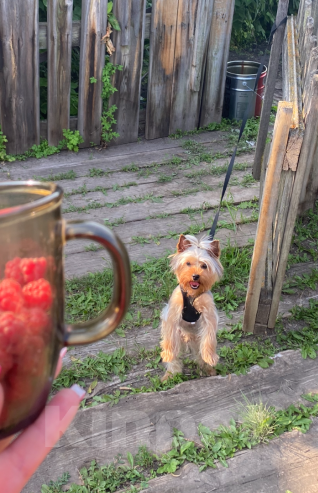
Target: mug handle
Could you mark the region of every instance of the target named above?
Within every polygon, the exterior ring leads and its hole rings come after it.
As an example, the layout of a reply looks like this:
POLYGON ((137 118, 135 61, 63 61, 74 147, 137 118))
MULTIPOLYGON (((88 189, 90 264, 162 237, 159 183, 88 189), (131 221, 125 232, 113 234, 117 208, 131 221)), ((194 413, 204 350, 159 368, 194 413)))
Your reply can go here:
POLYGON ((107 309, 99 315, 96 319, 80 324, 68 325, 66 328, 66 340, 64 341, 66 346, 80 345, 92 343, 106 337, 116 329, 125 315, 130 303, 131 293, 131 274, 129 258, 125 247, 121 241, 111 230, 106 227, 94 222, 76 221, 65 221, 64 235, 65 241, 76 239, 86 239, 100 243, 109 253, 112 259, 114 276, 114 288, 111 302, 107 309))

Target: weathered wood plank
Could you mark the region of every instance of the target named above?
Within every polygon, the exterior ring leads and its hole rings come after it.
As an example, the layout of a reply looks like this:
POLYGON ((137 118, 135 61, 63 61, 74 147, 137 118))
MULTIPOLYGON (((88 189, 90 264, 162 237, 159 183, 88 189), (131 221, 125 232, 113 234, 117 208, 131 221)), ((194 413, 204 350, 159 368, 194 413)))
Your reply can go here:
MULTIPOLYGON (((78 470, 84 465, 89 464, 94 459, 101 465, 111 461, 118 453, 137 452, 139 445, 145 445, 158 454, 170 449, 173 427, 177 428, 185 433, 186 438, 198 441, 197 428, 199 423, 214 429, 221 424, 227 425, 231 417, 237 418, 238 408, 237 401, 242 401, 242 394, 257 402, 261 394, 262 401, 281 409, 300 401, 301 395, 317 390, 317 372, 318 360, 302 359, 300 352, 287 351, 276 357, 272 366, 265 370, 255 367, 246 375, 227 377, 211 377, 183 383, 168 391, 149 394, 142 394, 125 398, 112 408, 105 404, 79 412, 71 426, 59 443, 51 452, 22 493, 32 493, 41 489, 42 484, 47 483, 50 479, 55 480, 68 470, 71 474, 71 479, 78 481, 78 470)), ((238 482, 236 473, 232 481, 238 482)), ((243 469, 241 475, 248 474, 243 469)), ((248 490, 254 493, 255 489, 248 490)))
POLYGON ((116 145, 138 141, 140 99, 141 79, 143 61, 144 39, 146 0, 116 0, 114 3, 114 14, 118 21, 122 31, 114 31, 113 36, 113 43, 116 49, 112 59, 112 63, 123 67, 123 71, 116 71, 112 80, 112 85, 117 88, 117 92, 112 95, 109 102, 110 106, 116 105, 117 109, 114 116, 118 123, 113 128, 120 136, 113 141, 116 145))
POLYGON ((212 122, 220 122, 222 118, 223 103, 227 64, 231 34, 235 1, 231 0, 214 0, 212 24, 209 41, 204 86, 201 106, 200 127, 205 126, 212 122))
POLYGON ((106 33, 107 17, 107 6, 108 0, 83 0, 82 5, 81 51, 80 56, 79 95, 78 118, 78 129, 84 140, 82 147, 89 147, 93 143, 99 145, 101 138, 101 125, 102 103, 101 95, 102 85, 102 75, 105 59, 105 44, 101 42, 102 36, 106 33), (90 78, 94 78, 96 82, 92 83, 90 78))
POLYGON ((69 129, 70 125, 70 101, 71 79, 72 32, 73 0, 52 0, 48 5, 48 115, 47 119, 48 131, 48 139, 49 145, 56 146, 63 138, 63 129, 69 129))
MULTIPOLYGON (((96 252, 78 252, 67 256, 65 266, 65 272, 68 280, 75 277, 81 277, 90 273, 100 272, 105 268, 110 266, 110 262, 106 257, 104 249, 96 252)), ((167 255, 168 251, 175 252, 176 243, 176 239, 166 239, 164 238, 160 240, 160 244, 153 243, 143 247, 137 244, 126 244, 131 261, 142 264, 151 258, 161 258, 167 255)), ((226 229, 221 230, 217 233, 217 237, 221 242, 222 249, 229 241, 231 245, 236 245, 239 247, 245 246, 255 239, 257 223, 251 223, 238 226, 236 232, 226 229)), ((83 218, 83 214, 77 217, 83 218)), ((205 233, 207 235, 208 229, 205 233)))
MULTIPOLYGON (((275 33, 272 45, 267 77, 263 104, 257 141, 254 161, 253 174, 254 179, 260 180, 261 165, 265 148, 270 118, 272 104, 274 95, 277 76, 285 30, 285 25, 281 25, 275 33)), ((276 21, 276 25, 279 25, 280 23, 287 15, 289 0, 279 0, 276 21)))
MULTIPOLYGON (((39 49, 43 50, 48 48, 47 27, 47 22, 40 22, 39 25, 39 49)), ((72 24, 72 47, 78 47, 80 46, 81 34, 81 21, 73 21, 72 24)))
POLYGON ((288 102, 279 102, 277 115, 273 133, 273 137, 264 187, 259 220, 257 230, 248 287, 243 325, 243 330, 247 332, 254 332, 255 321, 258 307, 263 278, 265 273, 265 266, 268 244, 272 230, 272 226, 278 198, 279 184, 282 168, 293 112, 293 104, 288 102))
POLYGON ((313 77, 318 69, 318 46, 311 51, 309 59, 308 64, 306 75, 303 87, 303 118, 306 119, 307 114, 310 107, 311 101, 311 89, 312 81, 313 77))
POLYGON ((2 130, 8 139, 7 152, 11 154, 19 154, 23 153, 35 144, 40 144, 39 78, 38 6, 38 0, 1 0, 0 5, 0 122, 2 130))
POLYGON ((303 44, 304 39, 306 30, 307 23, 307 19, 311 16, 312 8, 312 0, 304 0, 303 3, 302 14, 299 22, 298 25, 299 45, 302 46, 303 44))
POLYGON ((292 198, 289 209, 285 227, 285 231, 281 249, 279 265, 277 271, 276 280, 273 292, 273 298, 268 326, 271 328, 275 327, 276 320, 279 301, 282 289, 289 253, 300 201, 301 193, 308 169, 310 170, 312 165, 317 145, 318 133, 318 74, 313 79, 313 89, 311 107, 309 114, 307 118, 305 134, 294 183, 292 198))
MULTIPOLYGON (((46 120, 41 120, 40 123, 40 134, 41 138, 47 139, 48 133, 48 121, 46 120)), ((77 130, 77 121, 78 121, 77 117, 70 117, 69 120, 69 126, 68 128, 73 131, 76 130, 77 130)))
POLYGON ((318 421, 315 417, 311 428, 307 434, 295 431, 287 433, 265 445, 260 446, 251 450, 245 450, 228 460, 228 468, 207 469, 200 474, 198 466, 191 464, 185 465, 173 475, 166 475, 150 481, 147 489, 140 493, 204 493, 208 492, 229 493, 285 493, 289 491, 296 493, 317 493, 317 476, 316 471, 318 459, 316 436, 318 432, 318 421))
POLYGON ((150 40, 150 51, 147 104, 145 133, 146 139, 154 139, 168 136, 170 125, 170 112, 174 70, 174 59, 176 39, 178 6, 180 0, 153 0, 150 40))
POLYGON ((169 131, 170 135, 179 129, 184 131, 196 129, 199 124, 202 91, 204 79, 204 73, 206 62, 206 57, 211 28, 214 0, 179 0, 175 52, 173 89, 172 93, 169 131))

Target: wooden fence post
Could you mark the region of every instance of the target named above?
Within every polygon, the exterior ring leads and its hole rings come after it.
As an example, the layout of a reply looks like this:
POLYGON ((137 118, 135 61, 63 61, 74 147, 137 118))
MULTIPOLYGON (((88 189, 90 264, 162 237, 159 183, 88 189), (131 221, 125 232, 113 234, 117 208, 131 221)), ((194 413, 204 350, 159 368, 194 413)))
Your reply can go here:
POLYGON ((0 123, 2 130, 8 139, 7 152, 13 154, 22 154, 32 146, 40 143, 39 79, 39 40, 38 36, 39 26, 39 7, 38 0, 0 0, 0 7, 0 119, 0 123))
MULTIPOLYGON (((260 178, 262 161, 266 143, 271 111, 275 89, 275 85, 277 76, 281 53, 285 30, 285 24, 279 27, 274 35, 271 51, 267 78, 265 88, 265 92, 263 104, 260 121, 259 131, 256 146, 253 169, 253 175, 254 179, 259 180, 260 178)), ((287 16, 289 0, 279 0, 276 22, 277 25, 287 16)))
POLYGON ((146 139, 154 139, 167 136, 169 135, 170 119, 170 112, 172 92, 174 69, 174 59, 176 38, 178 6, 180 0, 153 0, 151 29, 150 38, 150 51, 147 104, 146 117, 146 139))
POLYGON ((213 15, 206 66, 206 70, 202 100, 201 106, 200 127, 203 127, 212 122, 221 122, 222 117, 224 93, 228 57, 231 35, 235 0, 214 0, 213 15))
POLYGON ((279 102, 275 124, 272 143, 268 163, 268 167, 263 192, 260 213, 253 254, 244 315, 243 330, 247 332, 254 332, 255 321, 258 308, 262 284, 264 276, 266 259, 269 240, 272 229, 273 220, 277 204, 280 178, 284 160, 287 142, 293 114, 293 104, 289 102, 279 102))
POLYGON ((48 139, 49 145, 56 146, 63 138, 63 129, 69 129, 70 121, 70 105, 71 71, 72 35, 73 0, 50 0, 48 3, 48 29, 47 33, 48 41, 48 110, 47 114, 48 132, 48 139))
POLYGON ((179 0, 175 53, 173 89, 171 103, 169 135, 175 132, 179 129, 184 131, 198 128, 200 115, 202 89, 204 78, 204 72, 211 27, 213 10, 213 0, 179 0))
POLYGON ((107 0, 82 0, 81 42, 80 61, 79 92, 78 121, 78 129, 84 140, 82 147, 88 147, 92 144, 99 145, 101 140, 101 126, 102 104, 101 92, 102 90, 102 73, 105 61, 105 45, 100 39, 106 34, 107 18, 107 0))
POLYGON ((114 14, 118 21, 122 31, 113 31, 113 41, 116 51, 111 60, 114 65, 123 65, 123 71, 116 71, 113 77, 112 84, 118 90, 111 96, 109 106, 116 105, 117 109, 114 116, 117 122, 113 129, 119 134, 118 138, 114 139, 114 144, 122 144, 138 141, 140 99, 141 79, 143 60, 144 40, 146 5, 146 0, 114 0, 114 14))
POLYGON ((278 309, 290 248, 291 243, 298 211, 299 203, 306 172, 307 169, 311 167, 316 151, 318 135, 318 75, 315 75, 313 79, 311 106, 306 123, 305 133, 294 183, 292 196, 288 212, 284 236, 280 252, 280 259, 277 271, 275 284, 273 292, 273 297, 271 309, 269 317, 268 327, 273 328, 275 325, 278 309))

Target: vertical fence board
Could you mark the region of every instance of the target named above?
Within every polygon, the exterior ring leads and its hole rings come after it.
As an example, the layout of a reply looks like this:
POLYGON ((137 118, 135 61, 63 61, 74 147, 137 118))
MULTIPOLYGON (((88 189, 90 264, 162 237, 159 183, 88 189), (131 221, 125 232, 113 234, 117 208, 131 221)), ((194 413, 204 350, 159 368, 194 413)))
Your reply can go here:
POLYGON ((201 108, 200 126, 202 127, 212 122, 220 122, 222 118, 223 103, 227 64, 231 35, 235 0, 214 0, 213 16, 208 51, 205 80, 204 85, 201 108))
POLYGON ((285 275, 290 247, 294 231, 295 221, 296 221, 303 185, 306 180, 306 172, 311 169, 316 151, 318 136, 318 74, 313 77, 312 96, 312 102, 309 114, 307 120, 303 144, 297 169, 294 182, 292 197, 286 220, 284 237, 282 242, 279 263, 277 271, 270 314, 268 323, 268 327, 273 328, 275 325, 282 288, 285 275))
MULTIPOLYGON (((264 100, 261 114, 260 123, 255 153, 253 169, 253 179, 260 180, 261 167, 266 143, 272 105, 274 96, 276 80, 281 56, 280 58, 285 31, 285 25, 281 25, 277 30, 274 35, 269 63, 267 80, 266 80, 264 100)), ((276 25, 279 25, 282 20, 287 16, 289 0, 279 0, 276 21, 276 25)))
POLYGON ((38 14, 38 0, 0 0, 0 112, 1 118, 0 122, 2 130, 8 139, 7 152, 14 154, 23 153, 33 145, 40 142, 39 82, 39 44, 38 33, 39 29, 38 14))
POLYGON ((169 134, 173 133, 179 129, 184 131, 191 130, 198 127, 200 114, 202 89, 207 50, 212 20, 213 8, 213 0, 179 0, 175 55, 173 88, 170 117, 170 125, 169 134))
POLYGON ((120 136, 113 141, 117 144, 122 144, 138 141, 139 117, 141 78, 143 59, 144 40, 146 5, 146 0, 115 0, 114 5, 114 14, 118 21, 121 27, 121 31, 114 31, 113 36, 113 41, 116 51, 111 60, 114 64, 123 66, 123 70, 115 73, 111 84, 119 90, 113 94, 110 99, 110 105, 116 105, 117 109, 114 116, 118 123, 113 128, 120 136))
POLYGON ((101 125, 102 103, 101 95, 102 85, 102 72, 105 61, 105 44, 101 42, 101 37, 106 34, 107 16, 107 0, 82 0, 82 14, 81 39, 79 89, 78 124, 78 129, 84 140, 82 147, 89 147, 91 143, 99 145, 101 138, 101 125), (95 78, 98 82, 92 83, 90 78, 95 78))
POLYGON ((68 129, 70 124, 70 105, 71 71, 72 39, 72 26, 73 0, 51 0, 48 4, 48 118, 48 141, 50 145, 57 145, 59 141, 63 139, 63 129, 68 129))
POLYGON ((146 115, 146 139, 153 139, 168 136, 169 134, 170 119, 169 119, 171 103, 174 66, 174 55, 175 51, 178 4, 179 0, 153 0, 151 29, 150 36, 150 54, 148 84, 147 106, 146 115))
POLYGON ((243 330, 247 332, 254 332, 256 316, 258 311, 261 290, 265 272, 266 258, 268 247, 268 243, 271 239, 272 228, 278 197, 280 179, 285 153, 293 112, 293 104, 288 102, 279 102, 278 107, 277 115, 274 128, 273 137, 264 187, 256 236, 253 254, 247 294, 243 325, 243 330))

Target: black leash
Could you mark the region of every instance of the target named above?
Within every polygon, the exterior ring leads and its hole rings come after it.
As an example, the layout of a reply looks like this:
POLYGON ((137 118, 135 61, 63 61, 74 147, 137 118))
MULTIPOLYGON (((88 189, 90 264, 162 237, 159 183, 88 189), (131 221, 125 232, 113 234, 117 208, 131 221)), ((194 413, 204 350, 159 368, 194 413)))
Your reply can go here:
MULTIPOLYGON (((208 238, 211 242, 213 240, 216 230, 223 198, 224 198, 228 185, 233 169, 238 147, 240 141, 242 137, 246 125, 253 100, 251 99, 245 112, 240 129, 238 140, 233 152, 229 166, 226 175, 224 183, 219 206, 211 229, 208 238)), ((256 77, 254 91, 257 95, 257 88, 263 69, 266 55, 264 54, 261 60, 256 77)), ((287 17, 285 17, 277 27, 276 22, 273 24, 268 42, 269 46, 272 42, 273 36, 279 27, 287 23, 287 17)))

